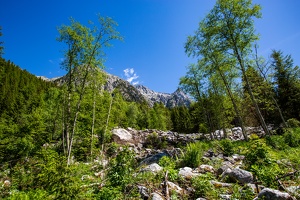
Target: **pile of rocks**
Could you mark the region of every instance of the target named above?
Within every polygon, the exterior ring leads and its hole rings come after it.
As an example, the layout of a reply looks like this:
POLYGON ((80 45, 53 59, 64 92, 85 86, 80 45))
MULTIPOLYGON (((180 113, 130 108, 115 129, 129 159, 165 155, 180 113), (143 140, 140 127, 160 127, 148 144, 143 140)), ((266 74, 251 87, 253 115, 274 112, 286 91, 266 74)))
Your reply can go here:
MULTIPOLYGON (((254 192, 252 193, 257 193, 257 197, 253 200, 265 199, 263 200, 293 200, 294 198, 289 193, 264 187, 264 186, 256 184, 252 173, 241 168, 244 157, 236 154, 232 156, 227 157, 220 154, 208 157, 204 155, 204 160, 210 159, 211 160, 215 160, 217 159, 222 162, 219 168, 215 168, 211 165, 203 164, 196 168, 184 167, 179 169, 178 176, 184 180, 186 180, 182 182, 189 182, 192 178, 203 175, 207 173, 210 173, 214 175, 214 180, 210 180, 208 184, 215 188, 224 188, 224 191, 229 188, 233 188, 236 183, 243 186, 248 188, 254 192)), ((143 199, 156 200, 165 200, 165 195, 164 186, 156 191, 149 194, 150 189, 145 186, 139 186, 141 195, 143 199)), ((187 185, 183 185, 179 186, 178 184, 168 181, 161 184, 162 186, 167 184, 169 193, 174 192, 179 196, 189 195, 189 193, 193 192, 193 188, 191 188, 187 185)), ((153 164, 146 165, 142 168, 141 172, 147 171, 156 174, 164 169, 156 163, 151 163, 153 164)), ((220 199, 228 200, 232 199, 231 193, 230 195, 225 193, 220 195, 220 199)), ((198 200, 206 200, 202 197, 199 197, 198 200)), ((209 153, 205 154, 209 156, 209 153)), ((291 188, 286 188, 289 190, 291 188)))
MULTIPOLYGON (((140 162, 140 166, 143 166, 141 172, 149 171, 153 173, 158 173, 163 170, 163 167, 159 166, 159 161, 163 156, 176 157, 180 157, 182 153, 181 148, 175 148, 173 145, 177 143, 186 144, 190 142, 194 142, 204 135, 202 134, 179 134, 175 132, 154 130, 137 130, 130 128, 125 129, 117 128, 112 131, 113 135, 113 141, 119 144, 131 146, 130 147, 136 152, 137 158, 140 162), (164 138, 168 144, 168 148, 164 149, 156 149, 146 148, 147 138, 155 133, 158 138, 164 138)), ((185 167, 178 169, 178 176, 184 180, 189 181, 194 177, 209 173, 215 175, 214 180, 210 180, 209 184, 215 188, 232 188, 235 183, 246 186, 258 195, 255 199, 276 200, 288 200, 293 198, 290 194, 262 186, 256 184, 252 173, 241 168, 245 156, 235 154, 229 157, 222 154, 211 151, 207 151, 202 158, 207 163, 221 163, 219 167, 215 168, 214 166, 203 164, 195 168, 185 167)), ((143 199, 156 200, 165 199, 164 195, 165 191, 161 188, 154 192, 142 184, 138 188, 143 199)), ((194 190, 189 186, 181 185, 168 181, 163 183, 170 191, 178 193, 178 196, 187 195, 194 190)), ((230 130, 227 130, 227 137, 233 140, 238 140, 242 139, 241 128, 234 128, 230 130)), ((248 133, 255 133, 258 135, 263 134, 263 130, 258 128, 247 128, 248 133)), ((213 134, 216 139, 224 137, 223 131, 218 132, 213 134)), ((231 195, 226 193, 221 195, 221 199, 232 199, 231 195)), ((206 199, 198 197, 198 200, 205 200, 206 199)), ((286 188, 290 190, 294 188, 286 188)))

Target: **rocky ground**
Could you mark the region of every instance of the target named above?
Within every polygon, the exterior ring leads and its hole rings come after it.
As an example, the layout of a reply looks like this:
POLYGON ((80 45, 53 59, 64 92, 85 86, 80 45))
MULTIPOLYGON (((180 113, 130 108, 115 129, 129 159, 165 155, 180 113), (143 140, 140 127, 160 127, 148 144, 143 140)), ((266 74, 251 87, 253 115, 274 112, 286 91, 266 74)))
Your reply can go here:
MULTIPOLYGON (((175 199, 190 199, 205 200, 206 198, 200 196, 196 198, 191 198, 188 196, 195 191, 190 181, 196 177, 211 175, 211 180, 205 183, 208 188, 217 189, 224 192, 218 196, 218 199, 237 199, 232 196, 233 189, 238 185, 241 191, 250 191, 255 195, 254 199, 277 200, 286 200, 299 198, 300 186, 294 185, 287 187, 282 187, 281 191, 265 187, 258 182, 252 173, 243 169, 243 164, 244 156, 236 154, 229 156, 209 150, 203 154, 202 161, 209 164, 202 164, 195 168, 187 167, 182 167, 176 170, 177 175, 181 181, 173 182, 168 178, 168 170, 164 170, 164 167, 159 165, 159 160, 165 156, 173 158, 179 158, 183 155, 183 151, 182 147, 191 142, 211 137, 211 135, 195 134, 180 134, 168 131, 168 132, 156 130, 137 130, 130 128, 125 129, 117 128, 112 131, 112 136, 114 143, 121 145, 127 145, 135 152, 140 168, 140 172, 149 172, 153 174, 164 172, 165 178, 158 188, 152 188, 148 185, 142 184, 137 186, 139 190, 142 199, 156 200, 175 199), (177 194, 172 196, 173 193, 177 194)), ((234 128, 231 130, 227 130, 227 137, 233 140, 239 140, 243 139, 240 128, 234 128)), ((263 131, 258 128, 248 128, 248 132, 255 133, 258 135, 263 135, 263 131)), ((212 136, 216 139, 221 139, 224 135, 223 131, 216 131, 212 136)), ((215 199, 212 197, 209 199, 215 199)))

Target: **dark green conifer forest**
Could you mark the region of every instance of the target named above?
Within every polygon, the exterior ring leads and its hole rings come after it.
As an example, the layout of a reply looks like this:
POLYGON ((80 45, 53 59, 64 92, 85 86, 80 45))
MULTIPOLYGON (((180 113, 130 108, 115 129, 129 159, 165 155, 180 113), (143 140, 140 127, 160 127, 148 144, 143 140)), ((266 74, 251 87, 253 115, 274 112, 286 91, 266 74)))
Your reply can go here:
MULTIPOLYGON (((137 184, 152 186, 151 191, 161 187, 160 184, 169 173, 169 179, 184 187, 192 186, 195 190, 188 194, 165 194, 166 199, 195 199, 203 196, 209 199, 220 199, 221 190, 215 189, 207 182, 213 176, 209 174, 187 182, 178 176, 178 168, 187 166, 196 168, 206 162, 200 159, 206 151, 222 152, 224 155, 241 154, 245 156, 244 168, 252 172, 261 184, 277 189, 282 189, 283 183, 278 185, 278 177, 291 172, 295 173, 294 179, 284 181, 299 184, 300 127, 300 70, 291 57, 280 50, 273 50, 268 61, 256 53, 256 43, 259 39, 254 30, 254 18, 261 18, 261 9, 259 5, 252 5, 251 0, 234 1, 230 0, 218 0, 215 6, 199 24, 198 29, 186 40, 185 49, 187 55, 196 58, 197 62, 187 67, 187 72, 180 80, 179 87, 193 98, 193 103, 188 107, 167 108, 161 102, 150 106, 145 102, 127 102, 116 88, 112 93, 102 89, 107 77, 99 68, 104 69, 104 48, 111 46, 111 41, 124 40, 116 28, 116 23, 112 19, 99 16, 99 27, 91 27, 81 24, 74 19, 70 19, 70 25, 64 25, 58 28, 59 36, 57 40, 65 45, 62 67, 67 73, 63 82, 46 81, 28 72, 2 56, 5 52, 5 41, 0 43, 0 199, 142 199, 137 184), (115 127, 126 128, 130 127, 136 130, 156 130, 146 140, 149 148, 158 149, 182 148, 183 156, 174 158, 164 157, 159 163, 164 169, 159 175, 141 174, 137 170, 140 166, 134 152, 129 146, 121 146, 112 140, 112 131, 115 127), (158 130, 176 132, 181 134, 202 133, 198 143, 167 145, 166 138, 158 138, 158 130), (231 141, 227 139, 226 130, 241 126, 244 141, 231 141), (246 127, 261 127, 265 134, 261 137, 246 131, 246 127), (220 141, 215 141, 214 134, 216 130, 225 130, 224 138, 220 141), (276 160, 280 158, 289 160, 283 168, 276 160), (99 171, 105 173, 104 177, 94 173, 99 171), (108 167, 102 164, 102 160, 108 161, 108 167), (232 3, 236 6, 232 14, 232 3), (294 152, 286 158, 289 152, 294 152)), ((254 199, 255 193, 240 195, 239 191, 245 191, 243 186, 236 184, 229 192, 233 199, 254 199)), ((220 163, 212 161, 211 165, 220 166, 220 163)), ((293 196, 299 199, 299 192, 293 196)))

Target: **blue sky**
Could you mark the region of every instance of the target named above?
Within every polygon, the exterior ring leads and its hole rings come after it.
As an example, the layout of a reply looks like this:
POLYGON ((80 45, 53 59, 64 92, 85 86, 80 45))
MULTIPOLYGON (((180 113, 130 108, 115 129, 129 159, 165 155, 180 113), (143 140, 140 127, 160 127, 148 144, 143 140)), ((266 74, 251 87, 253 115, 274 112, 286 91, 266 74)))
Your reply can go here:
MULTIPOLYGON (((12 61, 23 69, 39 76, 45 76, 50 78, 64 75, 64 71, 60 69, 60 63, 63 57, 62 52, 64 46, 56 41, 58 34, 57 28, 63 24, 69 24, 69 16, 86 25, 88 20, 97 21, 97 14, 111 17, 120 25, 117 29, 124 38, 124 42, 114 42, 112 48, 106 50, 106 71, 125 79, 131 80, 131 83, 140 83, 155 91, 171 93, 177 89, 180 77, 185 76, 186 66, 195 61, 184 54, 184 44, 188 35, 194 34, 200 20, 204 18, 215 3, 215 0, 84 0, 5 0, 0 1, 0 23, 3 35, 0 40, 4 42, 5 53, 3 57, 12 61)), ((262 18, 255 22, 256 31, 260 34, 259 49, 259 54, 268 58, 272 49, 281 50, 286 54, 291 54, 295 65, 300 65, 300 27, 299 16, 300 0, 252 0, 262 5, 262 18)))

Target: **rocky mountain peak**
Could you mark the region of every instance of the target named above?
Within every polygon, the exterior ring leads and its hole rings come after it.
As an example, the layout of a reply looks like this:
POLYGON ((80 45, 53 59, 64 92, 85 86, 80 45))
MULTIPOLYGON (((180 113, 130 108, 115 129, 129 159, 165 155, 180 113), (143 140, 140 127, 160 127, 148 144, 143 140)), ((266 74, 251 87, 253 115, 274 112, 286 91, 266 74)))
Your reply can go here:
MULTIPOLYGON (((173 93, 170 94, 168 93, 157 92, 150 89, 145 86, 141 85, 135 85, 135 86, 131 84, 127 81, 122 79, 117 76, 108 73, 101 70, 100 73, 104 73, 106 78, 106 82, 104 85, 104 90, 111 92, 116 89, 122 94, 124 99, 128 101, 132 101, 141 103, 146 101, 151 107, 156 103, 163 103, 166 107, 171 108, 177 106, 188 106, 192 103, 190 99, 182 90, 178 89, 173 93)), ((52 81, 62 85, 66 81, 64 76, 62 77, 49 79, 45 77, 38 77, 47 81, 52 81)))
POLYGON ((135 88, 139 90, 141 94, 145 97, 148 102, 152 105, 155 103, 162 103, 167 107, 184 106, 188 106, 191 104, 191 100, 189 98, 184 92, 179 89, 177 89, 174 93, 168 94, 170 93, 166 93, 156 92, 142 85, 136 85, 135 88))

